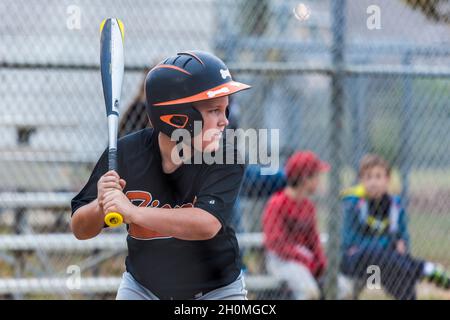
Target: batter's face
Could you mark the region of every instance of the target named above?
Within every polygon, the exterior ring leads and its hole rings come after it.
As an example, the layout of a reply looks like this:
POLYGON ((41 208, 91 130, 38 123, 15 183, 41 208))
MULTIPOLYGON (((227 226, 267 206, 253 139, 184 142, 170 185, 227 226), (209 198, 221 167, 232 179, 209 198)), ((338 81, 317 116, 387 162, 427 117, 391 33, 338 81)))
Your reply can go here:
POLYGON ((208 100, 200 101, 194 103, 194 107, 201 113, 203 120, 202 134, 194 137, 194 146, 202 145, 202 152, 212 152, 218 149, 223 134, 226 127, 229 123, 226 116, 226 112, 229 102, 228 96, 224 96, 208 100))
POLYGON ((389 185, 390 178, 385 168, 381 166, 376 166, 366 169, 361 175, 360 180, 364 187, 366 191, 368 197, 372 199, 378 199, 382 197, 384 193, 387 193, 389 185))

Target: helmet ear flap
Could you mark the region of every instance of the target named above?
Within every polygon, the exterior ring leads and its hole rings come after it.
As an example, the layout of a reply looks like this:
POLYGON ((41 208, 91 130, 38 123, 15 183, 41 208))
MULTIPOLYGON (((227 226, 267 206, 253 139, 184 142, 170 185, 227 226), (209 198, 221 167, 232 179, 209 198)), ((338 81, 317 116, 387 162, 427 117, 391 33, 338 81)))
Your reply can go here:
POLYGON ((186 109, 185 113, 188 115, 189 119, 186 128, 190 133, 193 138, 194 134, 195 122, 201 122, 201 124, 200 128, 203 128, 204 122, 203 123, 203 118, 201 112, 194 108, 192 104, 190 104, 190 108, 186 108, 186 109))
POLYGON ((188 130, 191 136, 194 136, 194 124, 197 120, 201 122, 201 128, 203 125, 203 119, 201 113, 193 107, 191 103, 189 104, 183 104, 159 107, 152 107, 154 108, 147 107, 147 112, 152 123, 156 123, 159 125, 154 128, 161 132, 170 137, 171 137, 174 131, 178 129, 184 129, 188 130))

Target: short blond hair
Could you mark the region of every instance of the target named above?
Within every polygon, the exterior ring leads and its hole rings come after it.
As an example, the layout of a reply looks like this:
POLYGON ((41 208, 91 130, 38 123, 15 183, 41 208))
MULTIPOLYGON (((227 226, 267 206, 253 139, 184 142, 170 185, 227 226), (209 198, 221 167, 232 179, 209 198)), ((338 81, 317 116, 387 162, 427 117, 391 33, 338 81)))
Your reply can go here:
POLYGON ((378 166, 384 168, 386 171, 386 173, 389 177, 391 173, 391 167, 387 161, 382 157, 376 154, 367 154, 361 159, 359 167, 359 177, 360 177, 368 170, 378 166))

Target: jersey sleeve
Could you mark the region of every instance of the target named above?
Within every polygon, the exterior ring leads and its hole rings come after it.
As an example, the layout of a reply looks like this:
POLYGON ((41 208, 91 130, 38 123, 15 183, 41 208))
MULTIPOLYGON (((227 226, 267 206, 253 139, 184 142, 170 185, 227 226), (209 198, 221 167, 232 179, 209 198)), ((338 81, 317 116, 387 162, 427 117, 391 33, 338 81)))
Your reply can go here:
POLYGON ((88 181, 81 191, 73 198, 71 202, 72 214, 73 215, 77 209, 91 202, 97 198, 97 183, 101 176, 107 172, 108 168, 107 150, 105 150, 99 159, 94 168, 90 176, 88 181))
POLYGON ((216 217, 221 223, 223 227, 231 225, 232 222, 233 210, 241 185, 245 167, 240 164, 213 164, 208 167, 204 174, 194 206, 195 207, 203 209, 216 217))

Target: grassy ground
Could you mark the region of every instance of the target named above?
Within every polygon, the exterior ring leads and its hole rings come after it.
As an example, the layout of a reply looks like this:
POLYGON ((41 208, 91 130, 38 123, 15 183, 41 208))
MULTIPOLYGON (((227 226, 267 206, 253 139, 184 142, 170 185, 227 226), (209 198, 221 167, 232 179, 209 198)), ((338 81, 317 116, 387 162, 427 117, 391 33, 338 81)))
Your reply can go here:
POLYGON ((429 260, 438 262, 450 269, 450 213, 445 215, 417 213, 412 212, 410 215, 410 219, 409 228, 413 255, 429 260))
MULTIPOLYGON (((450 292, 439 289, 432 285, 427 283, 420 283, 417 287, 417 298, 420 300, 450 300, 450 292)), ((384 293, 383 290, 379 290, 371 289, 373 290, 366 289, 362 293, 358 299, 365 300, 392 300, 392 298, 384 293)))
MULTIPOLYGON (((409 228, 411 240, 412 252, 413 256, 440 263, 450 270, 450 214, 446 215, 438 214, 429 214, 413 212, 408 216, 410 217, 409 228)), ((450 291, 445 291, 435 287, 434 285, 422 282, 417 287, 418 299, 441 299, 450 300, 450 291)), ((366 290, 361 294, 361 299, 391 299, 381 290, 366 290)))

